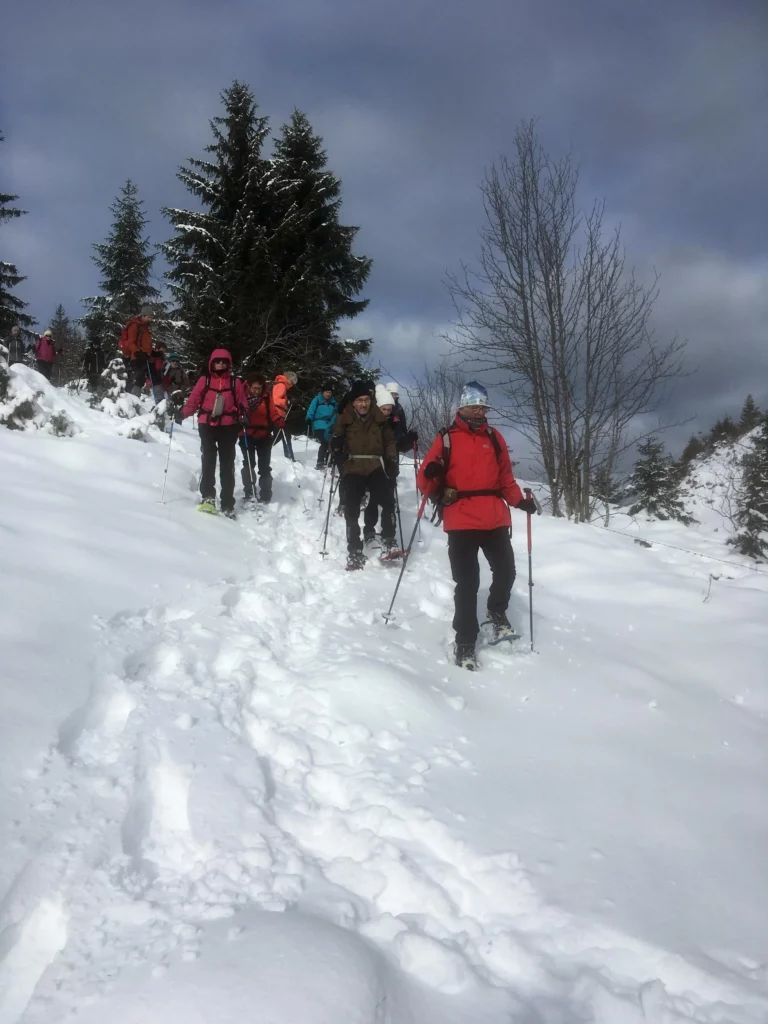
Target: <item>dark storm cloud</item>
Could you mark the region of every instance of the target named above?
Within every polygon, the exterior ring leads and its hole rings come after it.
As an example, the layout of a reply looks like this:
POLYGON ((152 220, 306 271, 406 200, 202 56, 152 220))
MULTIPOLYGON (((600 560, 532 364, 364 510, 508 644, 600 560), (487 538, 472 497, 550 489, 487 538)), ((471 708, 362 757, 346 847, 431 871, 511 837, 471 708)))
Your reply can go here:
POLYGON ((762 1, 656 0, 630 5, 611 0, 475 0, 394 0, 386 5, 335 0, 287 0, 281 4, 176 0, 116 3, 39 1, 15 5, 5 18, 2 69, 2 182, 21 194, 30 216, 3 231, 3 246, 29 276, 25 294, 41 319, 61 300, 72 312, 97 284, 88 246, 103 237, 109 222, 108 205, 128 175, 140 185, 156 241, 168 233, 158 208, 187 201, 173 175, 176 165, 202 149, 208 138, 207 119, 217 113, 218 91, 236 77, 250 82, 264 111, 279 124, 295 105, 305 110, 326 141, 331 165, 344 179, 345 218, 360 225, 359 249, 375 257, 370 310, 348 333, 375 333, 381 361, 400 373, 429 354, 452 312, 441 280, 446 270, 474 253, 481 213, 477 186, 485 167, 510 144, 516 122, 537 115, 543 140, 556 153, 571 147, 582 168, 583 197, 605 196, 611 221, 622 221, 630 260, 647 273, 654 265, 663 272, 658 331, 688 336, 698 373, 684 382, 672 411, 717 412, 749 386, 766 397, 765 319, 768 146, 768 6, 762 1))

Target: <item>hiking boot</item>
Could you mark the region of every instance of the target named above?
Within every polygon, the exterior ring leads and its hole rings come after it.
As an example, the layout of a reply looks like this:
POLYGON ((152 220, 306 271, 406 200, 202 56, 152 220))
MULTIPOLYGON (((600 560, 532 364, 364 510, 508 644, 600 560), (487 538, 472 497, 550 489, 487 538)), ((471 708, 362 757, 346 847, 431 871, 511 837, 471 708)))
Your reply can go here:
POLYGON ((347 570, 358 570, 363 568, 366 563, 366 557, 362 551, 349 552, 347 564, 347 570))
POLYGON ((397 546, 397 542, 395 537, 386 537, 382 536, 381 541, 382 548, 385 553, 394 550, 397 546))
POLYGON ((474 643, 458 643, 454 644, 455 664, 458 666, 473 672, 477 667, 474 643))
POLYGON ((363 543, 368 544, 374 542, 376 539, 376 535, 375 530, 365 529, 363 533, 363 543))
POLYGON ((233 520, 237 518, 235 509, 231 507, 232 508, 222 508, 221 513, 226 517, 233 520))
POLYGON ((504 612, 492 612, 487 609, 488 621, 491 625, 495 639, 502 639, 518 635, 516 631, 512 626, 504 612))

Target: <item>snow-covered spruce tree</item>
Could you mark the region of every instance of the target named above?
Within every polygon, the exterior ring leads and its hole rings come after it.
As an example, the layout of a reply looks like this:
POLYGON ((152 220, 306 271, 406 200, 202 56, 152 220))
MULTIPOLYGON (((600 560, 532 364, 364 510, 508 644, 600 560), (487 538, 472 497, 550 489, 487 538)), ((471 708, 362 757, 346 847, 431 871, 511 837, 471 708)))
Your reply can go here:
MULTIPOLYGON (((278 222, 269 242, 274 279, 273 329, 280 329, 302 356, 303 382, 314 376, 313 386, 319 386, 335 362, 332 342, 340 320, 354 318, 367 307, 367 300, 357 298, 370 274, 372 262, 368 257, 354 255, 352 248, 358 229, 340 223, 341 181, 328 168, 322 138, 315 134, 306 115, 296 109, 275 142, 271 182, 278 222)), ((352 372, 360 372, 357 364, 352 372)))
POLYGON ((744 403, 738 423, 738 430, 740 435, 747 433, 759 426, 763 420, 763 416, 752 395, 749 394, 744 403))
POLYGON ((760 559, 765 558, 768 553, 768 418, 764 418, 760 431, 755 436, 753 449, 742 458, 742 477, 737 496, 737 509, 734 519, 739 531, 730 541, 741 554, 760 559))
POLYGON ((143 211, 143 202, 139 199, 137 186, 129 178, 110 208, 114 220, 106 240, 93 246, 95 254, 92 258, 101 273, 99 285, 101 294, 81 300, 87 311, 80 321, 88 338, 101 340, 108 354, 112 351, 127 320, 138 313, 143 304, 157 304, 159 292, 151 283, 151 274, 156 255, 145 232, 148 221, 143 211))
POLYGON ((638 458, 629 482, 629 489, 635 501, 628 511, 631 516, 643 512, 663 520, 672 519, 679 521, 688 526, 695 521, 685 510, 678 492, 678 480, 672 458, 664 454, 664 445, 653 436, 638 446, 638 458))
POLYGON ((188 355, 202 364, 214 347, 225 346, 230 350, 236 363, 241 364, 260 342, 254 310, 268 310, 269 281, 266 242, 271 225, 267 187, 268 162, 261 155, 268 132, 268 118, 257 115, 257 106, 249 87, 237 81, 222 93, 224 113, 209 122, 214 140, 206 149, 210 159, 191 159, 176 175, 203 208, 192 210, 166 208, 163 212, 173 225, 175 236, 161 246, 170 267, 166 275, 176 304, 176 316, 187 324, 188 355))
POLYGON ((59 304, 56 309, 50 323, 55 347, 60 352, 54 372, 54 382, 63 386, 81 375, 85 342, 77 326, 67 315, 63 305, 59 304))
MULTIPOLYGON (((31 328, 36 320, 24 312, 28 305, 12 292, 26 278, 20 275, 15 265, 0 259, 0 339, 4 339, 14 325, 18 325, 22 328, 31 328)), ((22 216, 27 212, 12 206, 19 196, 0 192, 0 226, 5 222, 22 216)), ((4 142, 4 136, 0 132, 0 143, 4 142)))

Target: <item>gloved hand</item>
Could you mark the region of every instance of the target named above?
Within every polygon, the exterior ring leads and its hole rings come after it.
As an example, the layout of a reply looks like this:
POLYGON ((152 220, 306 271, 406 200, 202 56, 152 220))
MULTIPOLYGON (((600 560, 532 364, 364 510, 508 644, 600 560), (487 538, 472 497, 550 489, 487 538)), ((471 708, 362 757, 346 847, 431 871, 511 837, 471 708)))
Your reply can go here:
POLYGON ((444 467, 438 462, 433 461, 424 466, 424 475, 425 479, 442 481, 444 477, 444 467))
POLYGON ((340 454, 345 453, 347 449, 345 437, 340 435, 333 435, 331 438, 331 450, 336 454, 340 454))
POLYGON ((174 411, 173 416, 174 421, 177 425, 181 425, 183 420, 182 411, 182 407, 180 406, 174 411))
POLYGON ((406 439, 409 443, 411 445, 415 444, 418 440, 418 435, 417 431, 413 430, 408 430, 406 434, 406 439))
POLYGON ((532 497, 525 497, 514 507, 530 515, 536 514, 538 510, 536 503, 532 497))
POLYGON ((395 479, 399 474, 400 469, 399 464, 399 460, 395 459, 385 459, 385 471, 388 478, 395 479))
POLYGON ((286 422, 285 417, 277 417, 273 422, 274 427, 277 428, 278 431, 284 428, 286 422))

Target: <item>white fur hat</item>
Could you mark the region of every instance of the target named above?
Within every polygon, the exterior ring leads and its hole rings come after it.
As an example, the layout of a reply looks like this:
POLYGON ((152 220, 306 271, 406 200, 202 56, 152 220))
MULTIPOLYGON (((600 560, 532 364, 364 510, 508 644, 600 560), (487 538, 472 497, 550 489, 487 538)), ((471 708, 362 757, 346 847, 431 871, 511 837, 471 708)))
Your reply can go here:
POLYGON ((381 385, 376 385, 375 398, 376 405, 380 408, 387 405, 394 405, 394 399, 389 390, 381 385))

